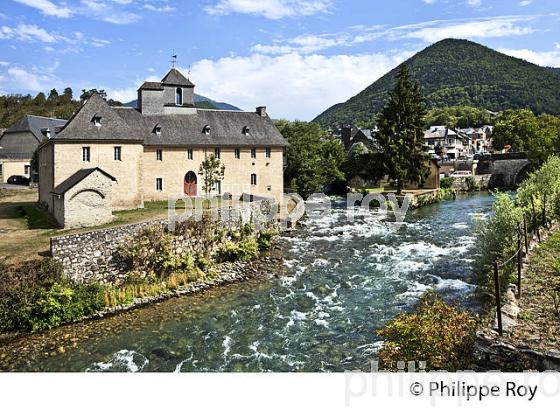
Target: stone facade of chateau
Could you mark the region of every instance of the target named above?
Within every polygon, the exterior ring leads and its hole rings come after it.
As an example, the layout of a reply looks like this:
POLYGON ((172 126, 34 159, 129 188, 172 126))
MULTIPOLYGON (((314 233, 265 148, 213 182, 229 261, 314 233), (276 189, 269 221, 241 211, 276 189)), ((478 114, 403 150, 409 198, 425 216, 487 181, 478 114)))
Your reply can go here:
POLYGON ((145 82, 138 91, 138 108, 112 107, 99 95, 94 94, 86 101, 62 129, 41 145, 39 152, 39 201, 64 227, 91 226, 106 218, 107 214, 96 215, 100 203, 106 202, 107 194, 91 186, 91 176, 95 169, 107 177, 103 181, 111 180, 110 201, 112 211, 142 207, 145 201, 167 200, 170 195, 204 196, 200 166, 203 160, 211 155, 217 156, 225 166, 224 180, 215 186, 212 195, 230 193, 235 196, 245 193, 273 197, 279 200, 283 192, 283 171, 286 142, 268 116, 265 107, 259 107, 253 112, 201 109, 195 108, 193 100, 194 85, 177 70, 173 69, 159 82, 145 82), (75 214, 71 220, 63 216, 60 211, 62 203, 75 214), (82 214, 84 218, 75 218, 76 212, 82 214))

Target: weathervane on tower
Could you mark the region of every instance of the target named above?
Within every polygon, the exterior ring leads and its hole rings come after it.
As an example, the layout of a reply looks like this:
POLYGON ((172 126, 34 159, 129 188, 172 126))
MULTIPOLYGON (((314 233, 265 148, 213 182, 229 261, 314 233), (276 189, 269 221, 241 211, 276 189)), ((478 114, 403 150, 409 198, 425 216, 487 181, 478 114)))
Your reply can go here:
POLYGON ((175 67, 177 63, 177 55, 173 49, 172 53, 172 57, 171 55, 172 61, 171 59, 172 67, 172 68, 176 68, 175 67))

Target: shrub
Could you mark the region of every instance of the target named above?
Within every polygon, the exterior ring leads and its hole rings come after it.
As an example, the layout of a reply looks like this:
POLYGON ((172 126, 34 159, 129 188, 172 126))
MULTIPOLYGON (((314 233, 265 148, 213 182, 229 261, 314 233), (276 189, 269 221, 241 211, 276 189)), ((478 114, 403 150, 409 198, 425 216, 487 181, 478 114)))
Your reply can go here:
POLYGON ((274 237, 278 235, 278 231, 277 231, 273 229, 265 229, 267 230, 263 230, 259 231, 257 238, 257 242, 259 251, 263 251, 271 249, 273 243, 274 237))
POLYGON ((167 277, 171 273, 178 270, 191 269, 194 265, 191 255, 180 256, 175 253, 172 245, 173 236, 162 229, 150 227, 143 230, 131 241, 118 249, 117 256, 124 266, 130 272, 141 273, 145 275, 153 274, 161 278, 167 277))
POLYGON ((27 330, 36 331, 50 328, 65 323, 74 321, 100 310, 105 306, 102 286, 95 284, 79 284, 63 277, 61 266, 49 258, 45 258, 41 260, 27 262, 17 266, 0 265, 0 330, 6 331, 17 330, 27 330))
POLYGON ((225 262, 244 261, 249 260, 257 256, 259 249, 256 238, 251 236, 243 238, 236 243, 228 240, 217 252, 216 257, 219 262, 225 262))
POLYGON ((390 370, 397 370, 397 361, 425 361, 427 370, 443 370, 454 371, 465 369, 469 366, 474 345, 476 325, 474 317, 467 312, 460 311, 456 306, 446 304, 436 292, 430 291, 423 295, 414 313, 400 314, 377 333, 386 340, 378 355, 383 369, 390 370))
MULTIPOLYGON (((496 193, 491 215, 486 220, 478 221, 478 225, 476 231, 476 248, 480 254, 476 259, 474 266, 474 270, 477 276, 477 281, 483 290, 490 291, 493 289, 493 265, 494 261, 503 262, 516 252, 516 232, 517 224, 522 218, 522 213, 521 208, 517 207, 512 197, 505 193, 496 193)), ((510 282, 511 268, 511 264, 504 269, 499 270, 502 276, 501 284, 504 289, 510 282)))
POLYGON ((476 180, 473 176, 471 176, 466 179, 467 187, 468 191, 476 191, 480 189, 478 184, 476 180))
POLYGON ((452 188, 454 182, 454 178, 452 177, 445 177, 440 180, 440 188, 444 189, 448 189, 452 188))

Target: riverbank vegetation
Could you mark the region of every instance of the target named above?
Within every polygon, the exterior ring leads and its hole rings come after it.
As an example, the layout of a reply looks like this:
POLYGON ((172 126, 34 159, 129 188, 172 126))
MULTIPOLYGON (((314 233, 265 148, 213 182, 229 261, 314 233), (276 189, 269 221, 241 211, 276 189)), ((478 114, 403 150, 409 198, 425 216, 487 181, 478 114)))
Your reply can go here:
POLYGON ((557 350, 560 345, 560 231, 555 231, 548 236, 539 247, 534 250, 527 269, 523 279, 523 296, 518 301, 521 311, 517 318, 517 325, 511 334, 507 336, 507 342, 516 345, 530 346, 530 348, 542 351, 557 350))
MULTIPOLYGON (((516 198, 507 193, 496 193, 496 199, 493 206, 491 215, 485 220, 479 222, 476 238, 476 247, 480 254, 475 263, 474 268, 481 293, 488 299, 492 299, 493 279, 493 262, 506 262, 517 250, 517 228, 523 229, 525 223, 530 234, 534 233, 539 238, 539 229, 548 228, 552 220, 560 218, 560 157, 552 156, 537 170, 530 174, 518 189, 516 198)), ((514 267, 512 263, 500 270, 501 285, 504 289, 513 281, 514 267)))
POLYGON ((218 264, 225 262, 249 261, 258 257, 261 252, 271 249, 277 232, 273 229, 255 231, 252 225, 246 224, 240 230, 224 228, 218 232, 212 227, 207 229, 188 221, 180 224, 173 233, 161 228, 146 228, 130 239, 118 252, 116 259, 127 273, 125 279, 111 283, 78 283, 65 276, 59 263, 49 258, 45 258, 12 265, 0 261, 0 332, 40 331, 78 320, 118 306, 128 306, 138 299, 157 296, 182 288, 190 284, 212 280, 217 276, 218 264), (180 247, 180 238, 190 235, 200 234, 196 239, 206 251, 194 253, 180 247))
POLYGON ((495 150, 500 150, 507 146, 511 146, 511 151, 527 152, 529 158, 532 162, 535 170, 542 165, 551 154, 556 153, 560 151, 560 118, 552 115, 546 114, 536 115, 531 111, 527 109, 510 109, 502 112, 496 117, 492 136, 493 140, 493 146, 495 150))
MULTIPOLYGON (((493 266, 495 262, 504 262, 517 252, 518 230, 521 238, 521 230, 526 224, 530 235, 535 234, 540 240, 539 229, 549 229, 554 221, 560 219, 560 158, 552 156, 537 170, 529 175, 518 190, 517 197, 510 193, 496 192, 491 214, 487 218, 478 221, 475 247, 479 253, 473 265, 483 308, 488 308, 494 300, 493 266)), ((466 312, 462 312, 455 306, 446 304, 435 292, 430 291, 422 297, 414 312, 400 315, 377 333, 384 339, 384 346, 378 353, 382 369, 395 370, 397 361, 426 361, 428 370, 463 370, 469 368, 472 359, 477 321, 475 317, 466 312)), ((519 319, 522 324, 519 332, 527 336, 532 329, 542 335, 537 344, 549 346, 553 343, 558 343, 557 331, 560 327, 560 232, 555 232, 536 250, 525 279, 528 295, 521 301, 530 307, 521 312, 519 319)), ((514 263, 500 268, 500 282, 503 289, 516 282, 514 275, 514 263)))
POLYGON ((456 306, 447 304, 435 291, 428 291, 421 298, 414 312, 401 314, 391 321, 382 329, 377 332, 384 340, 383 346, 378 353, 380 368, 384 370, 398 371, 398 362, 415 362, 418 366, 420 362, 426 362, 425 370, 441 370, 454 371, 467 369, 471 362, 474 343, 476 324, 476 318, 468 312, 463 311, 456 306))
POLYGON ((0 262, 0 332, 15 331, 39 331, 77 320, 100 310, 104 307, 102 286, 98 284, 81 284, 64 277, 61 266, 47 257, 41 260, 30 261, 16 266, 10 266, 0 262))
POLYGON ((345 175, 342 170, 343 165, 348 158, 340 141, 332 137, 317 124, 299 121, 291 122, 280 120, 275 124, 283 136, 290 144, 287 148, 287 167, 284 173, 286 184, 292 191, 308 197, 311 193, 322 192, 324 186, 331 183, 345 181, 345 175))

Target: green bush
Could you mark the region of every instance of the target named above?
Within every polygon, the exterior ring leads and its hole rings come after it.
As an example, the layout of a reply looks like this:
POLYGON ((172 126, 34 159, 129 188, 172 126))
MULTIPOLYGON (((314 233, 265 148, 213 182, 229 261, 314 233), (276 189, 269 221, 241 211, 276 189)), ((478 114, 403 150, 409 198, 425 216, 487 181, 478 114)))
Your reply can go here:
POLYGON ((460 310, 455 306, 446 304, 436 292, 430 291, 423 295, 415 311, 411 313, 401 314, 387 324, 385 328, 377 332, 386 341, 378 354, 381 369, 397 371, 397 362, 425 361, 427 370, 441 370, 454 371, 467 369, 471 361, 475 338, 476 320, 470 313, 460 310))
POLYGON ((256 238, 251 236, 252 237, 246 237, 237 242, 228 241, 217 251, 216 258, 219 262, 225 262, 244 261, 252 259, 258 255, 259 247, 256 238))
MULTIPOLYGON (((503 262, 516 252, 516 232, 517 224, 522 218, 522 210, 518 207, 511 196, 505 193, 496 193, 491 215, 485 220, 479 221, 476 230, 476 248, 480 254, 476 259, 474 266, 474 270, 477 276, 477 280, 480 286, 482 291, 492 291, 493 287, 493 265, 494 261, 503 262)), ((511 265, 500 270, 502 287, 507 287, 510 282, 512 270, 511 265)))
POLYGON ((259 231, 257 238, 257 242, 259 251, 263 251, 271 249, 272 247, 273 242, 274 238, 278 235, 278 231, 277 231, 273 229, 265 229, 267 230, 263 230, 259 231))
POLYGON ((454 178, 452 177, 445 177, 440 180, 440 188, 444 189, 448 189, 452 188, 454 182, 454 178))
POLYGON ((160 278, 164 278, 174 271, 188 269, 193 267, 193 262, 192 257, 188 256, 181 257, 175 254, 172 244, 173 235, 165 231, 161 228, 150 227, 143 230, 134 238, 123 246, 118 249, 117 254, 118 259, 129 272, 143 272, 146 274, 153 274, 160 278))
POLYGON ((0 330, 5 331, 23 330, 36 331, 47 329, 61 324, 78 320, 85 316, 90 315, 104 308, 103 289, 101 285, 95 284, 78 284, 62 276, 62 266, 48 258, 42 260, 27 262, 17 266, 0 265, 0 330))
POLYGON ((480 189, 480 188, 476 180, 473 176, 471 176, 466 179, 467 187, 468 191, 476 191, 480 189))

